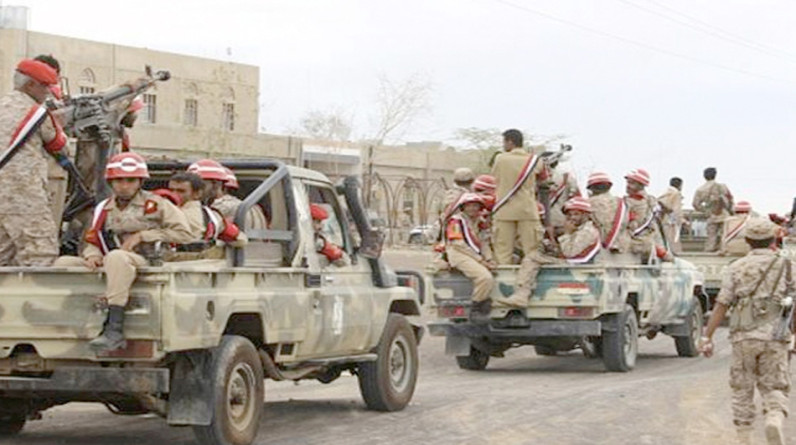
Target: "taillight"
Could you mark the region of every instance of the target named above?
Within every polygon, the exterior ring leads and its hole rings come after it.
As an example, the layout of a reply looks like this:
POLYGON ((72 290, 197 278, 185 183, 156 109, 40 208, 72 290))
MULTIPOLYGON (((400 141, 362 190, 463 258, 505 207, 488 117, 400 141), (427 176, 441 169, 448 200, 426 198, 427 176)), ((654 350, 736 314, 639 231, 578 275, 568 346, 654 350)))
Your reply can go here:
POLYGON ((439 317, 444 318, 467 318, 467 310, 464 306, 458 305, 446 305, 438 308, 438 313, 439 317))
POLYGON ((559 308, 559 318, 586 318, 591 319, 594 315, 594 307, 584 307, 576 306, 574 307, 569 307, 559 308))

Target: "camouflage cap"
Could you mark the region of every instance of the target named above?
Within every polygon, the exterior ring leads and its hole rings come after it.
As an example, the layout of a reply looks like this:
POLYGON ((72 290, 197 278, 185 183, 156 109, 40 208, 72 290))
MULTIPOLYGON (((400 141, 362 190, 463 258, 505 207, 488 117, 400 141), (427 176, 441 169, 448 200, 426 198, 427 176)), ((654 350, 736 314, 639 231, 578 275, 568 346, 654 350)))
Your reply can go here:
POLYGON ((454 181, 459 182, 470 182, 474 180, 475 176, 473 172, 470 168, 463 167, 457 168, 454 172, 453 177, 454 181))
POLYGON ((779 230, 778 226, 767 220, 762 218, 754 218, 749 221, 745 230, 745 237, 754 240, 764 240, 774 238, 779 230))

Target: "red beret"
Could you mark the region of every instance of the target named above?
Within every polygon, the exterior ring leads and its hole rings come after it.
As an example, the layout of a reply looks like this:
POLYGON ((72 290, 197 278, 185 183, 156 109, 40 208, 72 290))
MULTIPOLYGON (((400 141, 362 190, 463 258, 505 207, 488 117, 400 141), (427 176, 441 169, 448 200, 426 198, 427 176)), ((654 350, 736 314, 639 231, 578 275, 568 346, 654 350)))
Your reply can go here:
POLYGON ((17 65, 16 70, 21 73, 28 76, 42 84, 47 85, 54 85, 58 83, 58 75, 55 69, 45 63, 32 59, 24 59, 17 65))
POLYGON ((324 208, 317 204, 310 204, 310 211, 312 219, 317 220, 324 220, 328 218, 328 212, 324 208))

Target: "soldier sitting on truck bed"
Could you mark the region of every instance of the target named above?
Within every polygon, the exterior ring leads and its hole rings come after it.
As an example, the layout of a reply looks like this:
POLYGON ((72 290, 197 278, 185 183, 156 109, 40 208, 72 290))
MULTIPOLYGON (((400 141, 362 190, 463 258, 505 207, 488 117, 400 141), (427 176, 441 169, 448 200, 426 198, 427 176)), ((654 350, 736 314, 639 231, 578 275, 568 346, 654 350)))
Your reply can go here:
POLYGON ((330 264, 340 267, 346 266, 350 264, 350 260, 344 250, 338 245, 330 241, 324 233, 324 226, 325 222, 329 217, 329 213, 325 208, 318 204, 313 203, 309 205, 313 225, 315 249, 320 255, 322 262, 321 266, 325 267, 330 264))
POLYGON ((627 195, 626 199, 629 210, 629 218, 628 229, 631 236, 630 251, 635 254, 640 255, 645 262, 654 255, 665 261, 674 260, 671 254, 666 248, 659 228, 658 215, 658 204, 656 198, 646 193, 645 189, 650 183, 650 177, 648 171, 641 169, 634 169, 624 177, 627 182, 626 191, 627 195))
MULTIPOLYGON (((240 199, 228 193, 229 184, 237 184, 237 180, 230 182, 229 170, 216 161, 209 159, 202 159, 188 166, 188 172, 195 173, 204 180, 205 186, 203 199, 204 203, 219 211, 225 218, 229 218, 234 221, 238 209, 242 202, 240 199)), ((263 211, 257 204, 249 209, 245 219, 245 229, 251 229, 264 230, 268 228, 268 221, 263 211)))
POLYGON ((82 258, 65 256, 58 258, 54 265, 58 267, 84 266, 93 269, 104 266, 107 283, 106 298, 108 302, 108 315, 101 335, 90 342, 89 347, 99 353, 123 348, 127 345, 123 335, 124 314, 131 287, 136 277, 137 269, 150 264, 146 257, 156 250, 155 243, 190 243, 192 238, 185 215, 168 200, 141 188, 144 179, 149 177, 148 169, 144 158, 132 151, 114 155, 106 165, 105 177, 110 184, 113 193, 111 197, 99 203, 95 208, 91 227, 86 233, 86 244, 82 258))
POLYGON ((594 225, 591 220, 592 208, 588 200, 580 196, 576 196, 567 201, 564 206, 564 210, 566 217, 564 224, 564 233, 557 239, 559 251, 558 257, 552 256, 546 253, 538 251, 524 257, 517 275, 519 281, 515 292, 503 303, 515 307, 527 307, 531 296, 536 286, 536 279, 541 265, 548 264, 569 264, 576 265, 592 263, 601 251, 602 244, 599 230, 594 225))
POLYGON ((496 265, 492 258, 492 251, 487 237, 481 236, 479 224, 480 215, 484 207, 483 198, 475 193, 466 193, 459 200, 458 211, 448 221, 445 231, 445 249, 450 266, 457 269, 468 278, 473 281, 473 288, 471 314, 473 320, 488 318, 491 311, 492 302, 490 298, 495 282, 492 272, 496 265))
POLYGON ((184 261, 200 259, 225 259, 225 244, 234 247, 243 247, 247 242, 247 238, 229 218, 225 218, 216 210, 202 204, 200 200, 204 184, 202 179, 197 174, 186 172, 180 172, 172 176, 169 181, 169 189, 180 197, 181 204, 179 206, 185 215, 193 238, 193 243, 174 245, 174 251, 164 257, 164 261, 184 261))
POLYGON ((588 177, 587 188, 590 194, 589 201, 592 208, 592 220, 600 232, 603 247, 613 253, 624 253, 629 251, 630 237, 627 229, 629 220, 628 206, 624 199, 615 196, 610 193, 612 182, 606 173, 595 172, 588 177))
POLYGON ((746 227, 752 216, 752 209, 751 204, 747 201, 739 201, 733 206, 734 215, 727 218, 724 222, 721 240, 721 247, 719 253, 720 255, 739 256, 744 256, 751 251, 751 248, 745 240, 746 227))

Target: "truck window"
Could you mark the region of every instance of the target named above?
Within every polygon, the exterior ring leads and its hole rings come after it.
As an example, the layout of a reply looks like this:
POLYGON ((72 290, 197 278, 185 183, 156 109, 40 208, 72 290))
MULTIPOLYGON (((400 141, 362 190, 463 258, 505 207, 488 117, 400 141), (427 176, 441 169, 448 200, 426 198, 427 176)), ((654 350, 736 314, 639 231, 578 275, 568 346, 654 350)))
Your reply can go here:
POLYGON ((329 215, 329 218, 324 221, 324 228, 323 233, 331 242, 340 246, 345 250, 350 253, 351 242, 345 225, 347 220, 334 191, 328 187, 312 185, 308 185, 309 202, 324 207, 329 215))

